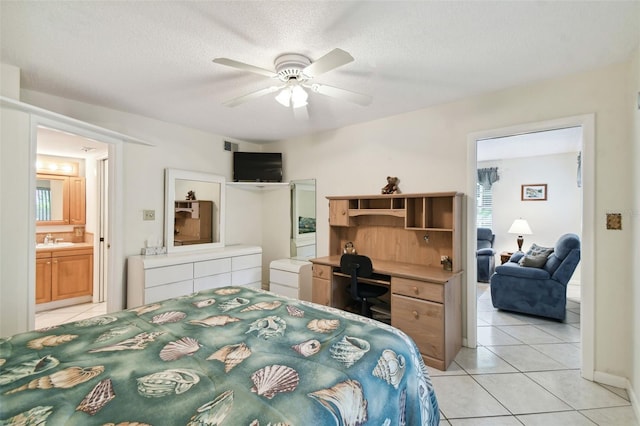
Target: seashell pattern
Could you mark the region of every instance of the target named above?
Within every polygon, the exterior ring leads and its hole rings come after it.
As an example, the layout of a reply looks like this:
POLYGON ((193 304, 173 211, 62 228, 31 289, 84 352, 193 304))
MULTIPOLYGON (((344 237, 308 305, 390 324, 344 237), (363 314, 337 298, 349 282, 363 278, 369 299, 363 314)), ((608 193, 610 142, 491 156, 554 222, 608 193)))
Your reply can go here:
POLYGON ((0 367, 6 363, 6 359, 2 358, 0 358, 0 367))
POLYGON ((129 310, 129 311, 134 312, 136 312, 138 316, 142 315, 146 313, 154 311, 158 309, 162 306, 160 303, 155 303, 153 304, 145 305, 130 309, 129 310))
POLYGON ((356 362, 370 349, 370 344, 365 340, 356 337, 344 336, 340 341, 332 345, 330 349, 331 357, 344 364, 347 368, 352 366, 356 362))
POLYGON ((85 397, 76 408, 76 411, 82 411, 93 416, 110 401, 116 397, 115 392, 114 394, 112 383, 110 378, 106 378, 99 382, 85 397))
POLYGON ((327 389, 323 389, 307 395, 316 400, 332 413, 336 424, 351 425, 355 426, 364 424, 367 420, 367 401, 365 400, 361 384, 357 381, 353 380, 347 380, 327 389))
POLYGON ((306 357, 313 355, 319 352, 321 348, 321 344, 318 340, 312 339, 293 346, 291 347, 297 352, 306 357))
POLYGON ((259 302, 255 304, 249 306, 241 310, 240 312, 245 312, 257 310, 271 310, 276 309, 282 305, 282 302, 275 300, 276 301, 272 301, 266 302, 268 301, 259 302))
POLYGON ((141 350, 145 348, 150 343, 154 341, 156 337, 164 334, 164 332, 143 332, 133 337, 111 345, 99 348, 93 349, 88 351, 89 353, 104 352, 128 350, 141 350))
POLYGON ((223 362, 225 365, 225 372, 227 373, 251 355, 251 350, 246 344, 242 343, 238 344, 225 346, 220 349, 208 357, 207 360, 217 360, 223 362))
POLYGON ((338 328, 340 321, 336 319, 313 319, 306 325, 309 330, 321 333, 328 333, 338 328))
POLYGON ((143 396, 149 398, 154 398, 167 396, 175 394, 181 394, 185 392, 201 380, 195 371, 186 369, 169 369, 141 377, 137 379, 137 385, 138 393, 143 396))
POLYGON ((48 417, 52 414, 53 410, 53 406, 36 406, 29 410, 18 414, 10 418, 3 421, 2 424, 11 425, 23 425, 28 426, 32 425, 37 426, 42 425, 44 426, 48 417))
POLYGON ((229 288, 224 288, 216 290, 214 292, 219 295, 229 295, 236 294, 241 291, 241 289, 228 287, 229 288))
POLYGON ((97 338, 96 337, 95 343, 101 343, 105 341, 109 340, 115 337, 125 334, 134 328, 128 325, 127 326, 115 327, 102 334, 97 338))
POLYGON ((205 327, 223 326, 227 324, 232 322, 236 322, 241 321, 237 318, 226 315, 220 315, 218 316, 213 316, 200 320, 192 320, 188 321, 188 323, 205 327))
POLYGON ((286 307, 287 311, 290 316, 295 317, 301 318, 304 317, 304 311, 292 305, 287 305, 286 307))
POLYGON ((27 343, 27 347, 31 349, 40 350, 44 348, 45 346, 50 347, 57 346, 75 339, 79 335, 64 334, 62 335, 51 335, 31 340, 27 343))
POLYGON ((233 390, 227 390, 220 395, 215 399, 201 406, 197 409, 197 413, 192 416, 186 426, 208 426, 221 425, 223 421, 229 413, 233 405, 233 390))
POLYGON ((201 308, 210 306, 216 303, 216 300, 213 298, 203 300, 194 302, 192 304, 198 308, 201 308))
POLYGON ((397 355, 393 350, 385 349, 372 372, 373 376, 380 378, 397 389, 400 382, 404 374, 406 366, 405 360, 402 355, 397 355))
POLYGON ((114 423, 105 423, 101 426, 153 426, 146 423, 134 422, 136 421, 132 422, 124 421, 126 422, 121 422, 116 424, 114 423))
POLYGON ((295 390, 299 383, 299 376, 296 370, 287 366, 274 364, 267 366, 255 372, 251 375, 251 380, 255 383, 251 391, 268 399, 272 399, 277 393, 288 392, 295 390))
POLYGON ((164 361, 173 361, 181 358, 185 356, 189 356, 199 350, 201 346, 196 339, 188 337, 184 337, 176 341, 170 342, 166 345, 163 348, 160 352, 160 358, 164 361))
POLYGON ((219 309, 224 312, 243 306, 251 302, 247 299, 246 298, 236 297, 224 302, 219 305, 219 309))
POLYGON ((100 325, 105 325, 117 321, 117 317, 111 316, 106 315, 104 316, 100 316, 86 319, 75 322, 74 325, 81 327, 90 327, 100 325))
POLYGON ((59 360, 50 355, 38 359, 34 359, 30 361, 26 361, 10 369, 4 370, 0 373, 0 385, 5 385, 31 375, 41 373, 59 365, 59 360))
POLYGON ((37 378, 22 386, 5 393, 6 394, 11 394, 29 389, 35 389, 70 388, 87 381, 100 374, 104 371, 104 366, 85 367, 70 367, 56 372, 49 375, 37 378))
POLYGON ((268 317, 262 318, 255 321, 251 324, 249 330, 245 334, 253 331, 257 331, 257 336, 265 339, 265 340, 275 336, 283 336, 286 328, 286 322, 281 318, 277 316, 270 316, 268 317))
POLYGON ((154 316, 150 322, 158 325, 162 324, 178 322, 187 317, 186 313, 178 311, 171 311, 163 313, 154 316))

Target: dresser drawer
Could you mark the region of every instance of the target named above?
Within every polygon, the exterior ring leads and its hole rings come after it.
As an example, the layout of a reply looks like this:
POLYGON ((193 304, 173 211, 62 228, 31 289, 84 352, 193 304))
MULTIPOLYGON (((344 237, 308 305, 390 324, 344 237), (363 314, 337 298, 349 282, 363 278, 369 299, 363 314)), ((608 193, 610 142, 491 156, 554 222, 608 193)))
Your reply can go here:
POLYGON ((440 303, 444 303, 444 285, 422 281, 403 278, 392 277, 391 282, 391 289, 392 293, 440 303))
POLYGON ((323 265, 313 264, 312 269, 313 273, 313 277, 325 279, 330 279, 331 271, 331 266, 325 265, 323 265))
POLYGON ((220 274, 230 272, 231 270, 231 258, 224 258, 220 259, 215 259, 206 261, 196 262, 194 264, 194 278, 198 278, 207 276, 220 274))
POLYGON ((148 269, 145 272, 145 288, 153 287, 165 284, 187 280, 191 280, 193 277, 193 263, 182 264, 148 269))
POLYGON ((145 303, 151 303, 164 300, 170 298, 191 294, 193 291, 193 281, 187 281, 177 282, 145 289, 145 303))
POLYGON ((281 284, 286 286, 298 288, 299 274, 291 272, 274 269, 270 269, 270 282, 273 284, 281 284))
POLYGON ((194 291, 199 291, 223 287, 231 285, 231 272, 221 274, 211 275, 194 279, 194 291))
POLYGON ((261 279, 262 271, 260 267, 245 269, 238 271, 232 271, 231 284, 235 286, 239 286, 246 285, 252 283, 260 283, 261 279))
POLYGON ((231 259, 231 270, 234 271, 253 268, 257 267, 261 267, 262 262, 261 259, 261 254, 254 254, 250 255, 246 255, 233 257, 231 259))
POLYGON ((393 294, 391 298, 392 326, 400 329, 409 335, 415 342, 422 354, 441 360, 443 360, 445 355, 444 336, 444 307, 440 304, 416 299, 393 294))

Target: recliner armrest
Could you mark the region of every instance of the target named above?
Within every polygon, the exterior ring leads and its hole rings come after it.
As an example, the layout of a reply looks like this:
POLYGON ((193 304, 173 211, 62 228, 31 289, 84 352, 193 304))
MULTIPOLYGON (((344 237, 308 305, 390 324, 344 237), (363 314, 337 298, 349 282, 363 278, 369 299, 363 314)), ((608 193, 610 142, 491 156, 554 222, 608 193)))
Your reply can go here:
POLYGON ((497 274, 505 276, 510 276, 519 278, 538 279, 550 279, 551 277, 549 273, 546 270, 538 268, 520 266, 517 262, 509 262, 502 265, 496 267, 495 272, 497 274))
POLYGON ((485 248, 477 250, 476 254, 479 256, 482 255, 488 255, 492 256, 495 255, 495 250, 491 248, 485 248))

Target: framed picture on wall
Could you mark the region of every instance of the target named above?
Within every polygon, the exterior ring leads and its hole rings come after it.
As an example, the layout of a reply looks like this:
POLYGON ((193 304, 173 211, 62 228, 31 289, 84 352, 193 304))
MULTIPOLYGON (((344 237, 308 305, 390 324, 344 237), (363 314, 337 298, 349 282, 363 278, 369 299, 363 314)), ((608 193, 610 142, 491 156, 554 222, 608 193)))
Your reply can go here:
POLYGON ((547 184, 525 184, 521 186, 521 201, 543 201, 547 200, 547 184))

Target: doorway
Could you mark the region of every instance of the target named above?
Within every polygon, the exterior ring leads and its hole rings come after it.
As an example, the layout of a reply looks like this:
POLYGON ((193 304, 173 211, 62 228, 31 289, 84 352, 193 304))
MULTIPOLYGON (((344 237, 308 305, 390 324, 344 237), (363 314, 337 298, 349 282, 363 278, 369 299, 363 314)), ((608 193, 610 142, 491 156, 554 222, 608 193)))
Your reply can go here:
POLYGON ((61 223, 56 226, 41 226, 36 218, 36 234, 56 235, 56 240, 65 240, 67 244, 83 244, 77 247, 93 247, 93 254, 88 256, 93 261, 88 261, 91 276, 82 275, 81 282, 89 282, 87 296, 73 297, 65 299, 55 299, 43 303, 41 298, 36 307, 36 327, 53 326, 72 319, 77 320, 74 316, 106 313, 106 285, 108 281, 108 260, 104 247, 105 235, 104 231, 108 229, 108 169, 109 145, 77 134, 44 126, 36 126, 36 146, 37 164, 51 166, 42 171, 37 167, 39 173, 68 173, 52 170, 58 164, 71 164, 76 166, 75 170, 68 172, 73 180, 81 180, 83 189, 79 198, 80 191, 72 192, 70 202, 75 198, 75 203, 82 208, 81 221, 69 216, 67 224, 61 223))
MULTIPOLYGON (((580 332, 582 362, 581 373, 584 378, 593 380, 594 360, 594 324, 593 275, 594 253, 593 246, 595 221, 594 216, 594 152, 594 115, 585 115, 537 123, 527 124, 475 133, 468 136, 468 173, 467 194, 475 194, 477 182, 477 149, 482 140, 575 127, 581 127, 583 136, 581 160, 582 172, 582 202, 581 206, 582 228, 582 261, 579 265, 579 273, 581 278, 580 297, 581 301, 580 332)), ((475 256, 475 236, 477 232, 476 220, 477 208, 474 197, 467 204, 467 295, 467 321, 467 347, 477 347, 477 327, 478 323, 476 267, 475 256)))

